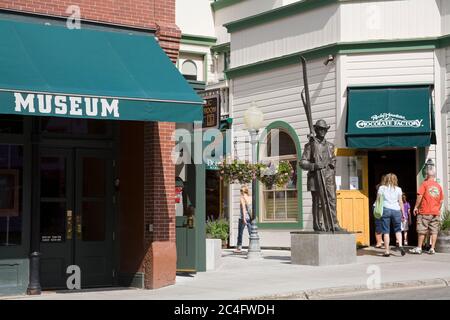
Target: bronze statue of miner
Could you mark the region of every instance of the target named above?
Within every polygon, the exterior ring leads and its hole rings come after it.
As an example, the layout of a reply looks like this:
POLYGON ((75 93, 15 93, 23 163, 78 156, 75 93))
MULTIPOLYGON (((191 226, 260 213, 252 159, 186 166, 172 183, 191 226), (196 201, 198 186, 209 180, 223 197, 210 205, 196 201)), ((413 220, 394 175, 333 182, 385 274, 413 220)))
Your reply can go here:
POLYGON ((334 231, 346 231, 339 226, 336 214, 336 193, 335 170, 336 163, 335 146, 326 140, 325 136, 330 127, 325 120, 322 119, 317 121, 314 127, 315 135, 315 139, 312 139, 305 145, 303 154, 300 163, 301 168, 308 171, 307 178, 307 189, 312 193, 312 201, 313 227, 314 231, 330 231, 325 229, 323 221, 323 217, 326 213, 321 204, 321 191, 316 179, 317 174, 316 170, 322 170, 325 184, 324 188, 326 193, 325 199, 328 200, 330 212, 334 226, 334 231), (312 141, 314 144, 314 155, 311 145, 312 141))

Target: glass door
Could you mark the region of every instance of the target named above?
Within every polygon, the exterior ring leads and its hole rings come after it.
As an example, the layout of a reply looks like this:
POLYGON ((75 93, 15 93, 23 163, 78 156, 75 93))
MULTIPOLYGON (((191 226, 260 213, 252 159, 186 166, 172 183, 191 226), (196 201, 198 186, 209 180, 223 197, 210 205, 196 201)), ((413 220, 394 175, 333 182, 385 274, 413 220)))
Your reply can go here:
POLYGON ((41 259, 41 286, 46 289, 57 288, 62 289, 66 288, 66 279, 71 275, 66 273, 68 266, 73 265, 80 267, 81 275, 81 288, 113 285, 114 272, 113 252, 114 228, 113 195, 114 197, 112 154, 107 150, 91 150, 70 148, 64 149, 49 148, 40 150, 38 178, 40 250, 42 254, 41 259))
POLYGON ((75 262, 81 268, 82 274, 81 283, 83 287, 103 286, 112 285, 114 276, 113 265, 113 241, 115 236, 113 232, 114 219, 113 208, 113 175, 112 156, 109 151, 100 150, 77 150, 76 155, 76 195, 75 236, 75 262))
POLYGON ((39 159, 38 187, 39 201, 39 228, 40 250, 42 254, 41 261, 41 285, 45 288, 58 288, 65 287, 67 266, 72 264, 73 250, 73 228, 74 214, 73 209, 74 205, 73 192, 74 181, 73 170, 73 151, 69 149, 41 149, 39 159))

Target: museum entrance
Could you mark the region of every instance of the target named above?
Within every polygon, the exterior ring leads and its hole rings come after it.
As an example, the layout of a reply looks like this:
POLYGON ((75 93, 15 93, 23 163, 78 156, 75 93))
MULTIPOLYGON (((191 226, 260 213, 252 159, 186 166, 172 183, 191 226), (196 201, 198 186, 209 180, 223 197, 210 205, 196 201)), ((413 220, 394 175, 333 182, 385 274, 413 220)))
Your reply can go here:
POLYGON ((39 156, 38 184, 39 204, 39 228, 41 257, 41 283, 44 288, 66 288, 67 270, 68 266, 75 265, 79 267, 81 272, 81 287, 87 287, 112 285, 113 275, 112 251, 113 229, 111 213, 113 187, 112 174, 112 163, 111 154, 103 150, 93 150, 73 148, 41 148, 39 156))
MULTIPOLYGON (((406 195, 411 208, 411 214, 416 200, 417 186, 417 176, 416 153, 416 149, 403 149, 401 150, 380 150, 368 152, 369 180, 370 233, 370 241, 371 245, 376 245, 375 234, 375 225, 373 215, 373 203, 375 202, 377 193, 376 187, 380 182, 382 175, 389 173, 397 174, 399 186, 406 195)), ((408 245, 417 245, 417 237, 415 223, 415 218, 412 214, 412 223, 409 227, 408 236, 408 245)), ((395 237, 394 232, 391 232, 391 245, 395 245, 395 237)))
POLYGON ((35 123, 39 128, 35 137, 38 142, 35 146, 33 171, 34 217, 33 233, 35 241, 39 241, 39 249, 41 253, 41 286, 46 289, 67 289, 66 281, 73 272, 67 267, 78 266, 81 273, 81 288, 113 285, 115 265, 113 251, 116 224, 114 210, 115 195, 114 180, 114 166, 112 129, 113 125, 105 121, 92 121, 73 119, 41 118, 35 123))

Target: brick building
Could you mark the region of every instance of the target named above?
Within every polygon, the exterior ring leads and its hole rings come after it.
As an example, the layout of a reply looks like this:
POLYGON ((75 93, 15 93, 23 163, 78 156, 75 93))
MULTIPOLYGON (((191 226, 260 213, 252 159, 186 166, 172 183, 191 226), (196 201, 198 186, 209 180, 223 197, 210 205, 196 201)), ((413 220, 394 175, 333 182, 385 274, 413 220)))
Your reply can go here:
POLYGON ((171 157, 174 142, 170 139, 176 124, 201 120, 201 100, 185 81, 167 57, 176 63, 182 34, 175 23, 175 1, 159 0, 69 0, 0 0, 0 37, 7 40, 0 47, 0 175, 2 194, 0 213, 0 294, 23 293, 29 286, 29 274, 35 272, 29 266, 29 253, 40 252, 40 282, 43 288, 65 288, 69 264, 81 266, 81 287, 120 285, 130 285, 148 288, 157 288, 175 283, 177 253, 175 241, 175 170, 171 157), (70 28, 77 23, 80 16, 80 28, 70 28))

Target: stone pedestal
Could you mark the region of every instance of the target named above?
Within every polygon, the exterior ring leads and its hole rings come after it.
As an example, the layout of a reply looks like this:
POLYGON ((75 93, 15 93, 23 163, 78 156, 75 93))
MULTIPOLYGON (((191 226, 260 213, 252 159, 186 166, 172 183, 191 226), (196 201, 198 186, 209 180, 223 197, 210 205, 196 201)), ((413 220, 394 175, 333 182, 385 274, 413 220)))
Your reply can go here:
POLYGON ((350 264, 355 263, 357 254, 356 249, 356 235, 352 233, 342 232, 331 233, 309 232, 291 232, 291 263, 295 264, 321 266, 330 265, 350 264))

